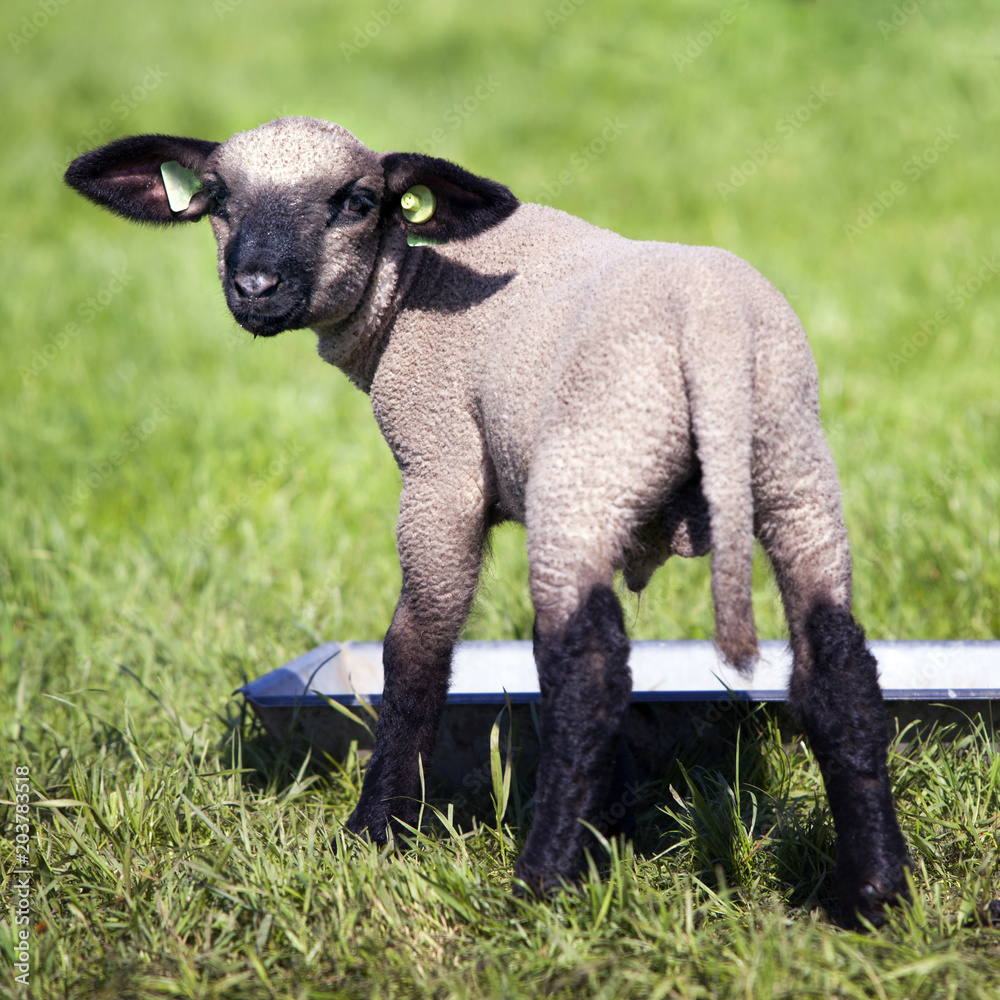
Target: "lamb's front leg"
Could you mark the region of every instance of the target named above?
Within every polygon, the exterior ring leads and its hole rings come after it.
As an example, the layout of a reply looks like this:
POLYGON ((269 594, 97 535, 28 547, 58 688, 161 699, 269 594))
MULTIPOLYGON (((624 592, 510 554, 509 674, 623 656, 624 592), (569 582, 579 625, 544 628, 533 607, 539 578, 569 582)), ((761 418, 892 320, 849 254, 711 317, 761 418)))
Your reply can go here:
POLYGON ((418 819, 420 791, 420 761, 427 772, 450 677, 452 650, 469 611, 477 583, 485 531, 481 490, 469 490, 469 479, 462 483, 426 479, 404 484, 397 534, 404 584, 383 648, 384 689, 376 728, 374 749, 368 765, 359 801, 346 824, 349 830, 384 844, 390 828, 399 829, 399 821, 413 825, 418 819))

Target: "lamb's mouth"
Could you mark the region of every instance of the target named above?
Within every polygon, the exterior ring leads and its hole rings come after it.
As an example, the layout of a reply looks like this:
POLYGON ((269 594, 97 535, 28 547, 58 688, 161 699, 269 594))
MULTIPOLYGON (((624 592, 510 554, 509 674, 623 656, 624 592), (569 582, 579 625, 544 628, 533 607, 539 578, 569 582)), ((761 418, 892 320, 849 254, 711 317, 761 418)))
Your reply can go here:
POLYGON ((273 336, 286 330, 302 328, 307 310, 308 294, 301 280, 294 278, 283 278, 279 275, 236 274, 227 284, 226 293, 227 304, 233 316, 243 328, 258 336, 273 336))
POLYGON ((304 324, 303 320, 305 309, 295 309, 284 313, 274 314, 263 312, 258 308, 246 311, 231 309, 234 317, 240 326, 256 336, 272 337, 287 330, 303 328, 304 324))

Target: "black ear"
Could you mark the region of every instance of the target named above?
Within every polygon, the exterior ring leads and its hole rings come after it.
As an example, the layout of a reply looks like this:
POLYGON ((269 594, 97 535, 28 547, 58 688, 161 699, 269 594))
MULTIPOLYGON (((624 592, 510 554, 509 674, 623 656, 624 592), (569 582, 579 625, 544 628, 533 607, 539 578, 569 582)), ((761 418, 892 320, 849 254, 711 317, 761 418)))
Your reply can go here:
MULTIPOLYGON (((172 170, 182 186, 186 183, 188 190, 199 187, 207 158, 219 144, 209 141, 160 135, 142 135, 122 138, 84 154, 73 161, 65 173, 65 182, 93 202, 131 220, 143 222, 164 223, 196 220, 206 213, 210 200, 209 192, 195 190, 187 207, 171 208, 161 169, 165 163, 176 165, 167 167, 168 176, 172 170)), ((175 196, 174 205, 179 206, 184 203, 175 196)))
POLYGON ((383 203, 385 213, 396 219, 413 235, 431 242, 467 239, 497 224, 510 215, 519 206, 519 201, 507 187, 469 172, 448 161, 421 154, 407 153, 386 153, 382 160, 386 184, 386 193, 383 203), (407 218, 400 203, 400 198, 417 185, 427 188, 434 194, 434 213, 422 223, 407 218))

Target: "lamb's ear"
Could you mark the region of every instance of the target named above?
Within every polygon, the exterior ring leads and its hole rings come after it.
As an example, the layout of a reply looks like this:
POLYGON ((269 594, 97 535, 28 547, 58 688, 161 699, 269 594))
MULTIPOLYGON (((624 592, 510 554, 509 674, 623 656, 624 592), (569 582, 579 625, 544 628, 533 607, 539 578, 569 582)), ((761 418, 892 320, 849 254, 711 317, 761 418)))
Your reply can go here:
POLYGON ((209 141, 160 135, 141 135, 122 138, 80 156, 69 165, 64 178, 67 184, 92 201, 126 218, 139 222, 166 223, 196 220, 206 213, 210 202, 210 195, 201 189, 201 178, 207 158, 219 144, 209 141))
POLYGON ((386 187, 382 209, 406 228, 410 242, 440 242, 467 239, 497 224, 510 215, 520 204, 508 188, 496 182, 474 175, 450 162, 422 154, 404 153, 387 153, 382 158, 386 187))

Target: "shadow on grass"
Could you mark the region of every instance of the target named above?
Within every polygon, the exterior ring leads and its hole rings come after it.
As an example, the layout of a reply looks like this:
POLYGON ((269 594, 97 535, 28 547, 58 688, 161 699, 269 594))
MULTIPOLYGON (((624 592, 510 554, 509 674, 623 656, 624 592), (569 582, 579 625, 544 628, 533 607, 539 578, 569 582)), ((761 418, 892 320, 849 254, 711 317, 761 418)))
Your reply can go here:
MULTIPOLYGON (((621 775, 618 788, 609 793, 605 831, 611 835, 626 809, 634 814, 633 850, 636 857, 691 871, 708 884, 715 884, 721 876, 732 887, 752 893, 779 893, 792 907, 812 907, 832 895, 833 831, 818 778, 795 785, 790 746, 809 770, 811 766, 797 736, 782 735, 796 732, 784 707, 735 702, 712 723, 710 736, 689 725, 670 734, 671 753, 657 758, 648 745, 630 748, 635 759, 635 776, 621 775)), ((354 744, 337 760, 298 735, 276 744, 244 701, 223 721, 227 729, 224 740, 242 767, 242 783, 261 793, 280 795, 309 776, 340 785, 348 794, 359 791, 367 751, 354 744)), ((425 783, 426 802, 447 814, 450 807, 455 826, 462 831, 498 821, 489 759, 466 773, 462 781, 431 767, 425 783)), ((524 711, 515 720, 508 810, 503 820, 519 848, 532 823, 538 735, 523 731, 535 721, 524 711)), ((424 824, 434 827, 433 810, 427 809, 424 824)), ((504 747, 508 720, 497 743, 504 747)), ((294 715, 288 732, 297 730, 294 715)))
MULTIPOLYGON (((723 886, 748 899, 780 898, 785 906, 798 910, 834 909, 834 831, 820 775, 793 716, 782 703, 754 704, 736 701, 705 731, 696 712, 669 734, 670 751, 657 758, 640 739, 630 740, 636 775, 624 775, 609 796, 606 812, 619 801, 632 810, 635 822, 631 848, 637 862, 657 864, 668 871, 689 873, 708 886, 723 886)), ((526 712, 514 715, 506 806, 498 810, 495 778, 507 765, 504 749, 511 715, 496 716, 495 757, 458 780, 432 767, 426 777, 426 803, 448 816, 457 830, 505 827, 513 852, 519 850, 532 823, 537 744, 525 730, 536 721, 526 712)), ((259 792, 279 795, 308 778, 317 778, 349 801, 360 791, 366 752, 353 743, 344 756, 334 759, 299 737, 275 744, 245 703, 233 704, 224 739, 241 765, 243 783, 259 792)), ((974 716, 962 728, 935 718, 925 724, 914 720, 897 727, 890 757, 900 799, 921 799, 921 786, 953 786, 953 801, 960 801, 956 765, 965 755, 982 753, 993 732, 991 721, 974 716)), ((965 821, 971 836, 989 817, 986 794, 974 818, 965 821)), ((426 833, 444 832, 431 807, 423 812, 426 833)), ((927 815, 936 816, 944 806, 927 802, 927 815)))

